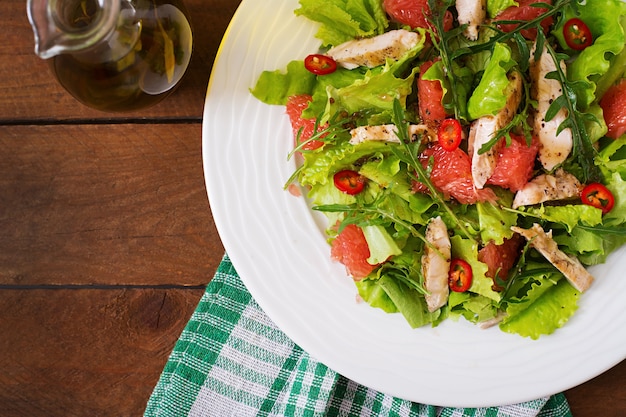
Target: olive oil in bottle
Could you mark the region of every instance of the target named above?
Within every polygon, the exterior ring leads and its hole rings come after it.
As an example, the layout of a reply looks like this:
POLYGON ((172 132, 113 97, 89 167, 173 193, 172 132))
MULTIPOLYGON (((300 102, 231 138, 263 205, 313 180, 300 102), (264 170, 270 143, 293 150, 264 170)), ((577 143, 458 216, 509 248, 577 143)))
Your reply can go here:
MULTIPOLYGON (((50 60, 52 68, 59 82, 77 99, 84 104, 100 110, 115 112, 136 110, 156 104, 172 92, 183 76, 190 60, 192 49, 192 33, 186 9, 180 0, 121 0, 121 7, 115 28, 102 40, 80 51, 56 55, 50 60)), ((98 18, 101 11, 96 0, 76 0, 74 7, 67 12, 66 23, 73 31, 88 30, 93 21, 98 18)))

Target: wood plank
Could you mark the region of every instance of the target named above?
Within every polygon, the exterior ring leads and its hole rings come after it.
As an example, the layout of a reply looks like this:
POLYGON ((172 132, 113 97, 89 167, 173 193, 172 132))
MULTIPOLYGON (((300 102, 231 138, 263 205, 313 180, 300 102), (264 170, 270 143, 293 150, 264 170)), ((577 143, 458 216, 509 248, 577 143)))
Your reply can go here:
POLYGON ((162 117, 201 118, 208 79, 222 37, 231 18, 241 0, 183 0, 189 12, 194 33, 194 48, 189 68, 179 88, 163 102, 154 107, 136 112, 120 114, 102 112, 90 109, 82 105, 64 91, 56 81, 48 67, 48 63, 34 55, 34 36, 26 14, 25 4, 24 0, 2 0, 0 4, 0 19, 3 29, 3 41, 0 46, 0 123, 13 123, 17 120, 76 119, 87 119, 96 118, 105 119, 162 117))
POLYGON ((594 417, 598 416, 607 417, 623 417, 626 413, 626 393, 623 388, 626 387, 626 361, 622 361, 621 363, 595 378, 587 382, 565 392, 567 398, 571 408, 573 416, 578 417, 594 417))
MULTIPOLYGON (((57 416, 72 417, 141 416, 146 403, 159 377, 170 351, 202 294, 202 289, 131 289, 21 290, 0 292, 0 308, 4 315, 0 323, 0 400, 0 414, 4 417, 44 417, 57 416)), ((626 361, 615 368, 587 383, 566 392, 574 417, 621 416, 626 408, 626 398, 614 388, 625 386, 626 361)))
POLYGON ((205 284, 210 280, 224 252, 212 218, 204 184, 201 155, 201 126, 197 124, 178 124, 174 125, 148 125, 8 126, 0 129, 0 145, 3 151, 0 175, 0 284, 23 285, 54 284, 173 284, 192 285, 205 284))
POLYGON ((81 289, 77 290, 13 290, 0 292, 0 309, 2 316, 0 327, 0 413, 4 417, 85 417, 130 417, 141 416, 174 344, 202 295, 203 289, 130 289, 108 290, 81 289))

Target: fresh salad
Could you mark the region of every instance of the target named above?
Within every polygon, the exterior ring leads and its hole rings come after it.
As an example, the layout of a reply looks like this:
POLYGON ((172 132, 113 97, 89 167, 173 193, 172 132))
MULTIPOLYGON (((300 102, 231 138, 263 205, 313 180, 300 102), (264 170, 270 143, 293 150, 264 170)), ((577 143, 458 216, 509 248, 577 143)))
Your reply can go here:
POLYGON ((250 92, 263 103, 285 106, 294 131, 294 150, 289 156, 298 159, 297 169, 284 187, 302 186, 315 209, 328 217, 327 235, 332 258, 344 264, 355 284, 360 299, 389 313, 401 313, 411 327, 436 326, 445 320, 463 318, 483 328, 497 325, 502 331, 536 339, 563 326, 577 309, 579 299, 595 280, 586 267, 605 262, 608 255, 626 242, 626 8, 621 0, 300 0, 295 14, 319 23, 320 50, 282 68, 264 70, 250 92))

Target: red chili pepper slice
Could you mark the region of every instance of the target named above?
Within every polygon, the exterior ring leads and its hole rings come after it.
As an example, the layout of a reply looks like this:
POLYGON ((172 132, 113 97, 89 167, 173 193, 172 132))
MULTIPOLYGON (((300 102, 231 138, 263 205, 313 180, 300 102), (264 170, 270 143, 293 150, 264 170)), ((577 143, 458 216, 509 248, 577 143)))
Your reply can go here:
POLYGON ((588 26, 581 20, 577 18, 572 18, 565 23, 563 29, 563 35, 568 46, 572 49, 580 51, 591 45, 593 42, 593 36, 588 26))
POLYGON ((448 118, 443 120, 439 126, 437 134, 439 144, 441 145, 444 150, 449 151, 453 151, 458 148, 461 142, 462 138, 462 128, 460 122, 456 119, 452 118, 448 118))
POLYGON ((473 274, 470 264, 464 260, 457 258, 451 260, 448 281, 450 290, 457 292, 465 292, 471 287, 473 274))
POLYGON ((581 195, 581 199, 584 204, 589 205, 602 210, 603 215, 607 213, 614 207, 614 197, 610 190, 607 189, 603 184, 597 183, 591 183, 583 188, 581 195))
POLYGON ((366 178, 355 171, 351 170, 343 170, 334 174, 333 180, 336 188, 345 193, 350 195, 354 195, 360 193, 364 188, 366 182, 366 178))
POLYGON ((332 58, 328 56, 320 54, 312 54, 305 57, 304 64, 306 69, 314 74, 319 75, 326 75, 332 73, 337 69, 337 65, 336 61, 332 58))

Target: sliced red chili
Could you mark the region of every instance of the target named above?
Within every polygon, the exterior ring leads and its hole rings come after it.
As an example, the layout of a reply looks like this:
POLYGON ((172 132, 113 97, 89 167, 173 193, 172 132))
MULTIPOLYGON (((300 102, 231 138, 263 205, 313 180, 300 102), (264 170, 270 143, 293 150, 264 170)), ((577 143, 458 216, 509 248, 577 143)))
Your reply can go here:
POLYGON ((591 183, 583 188, 581 195, 581 199, 584 204, 589 205, 602 210, 603 215, 607 213, 614 207, 614 197, 610 190, 607 189, 603 184, 597 183, 591 183))
POLYGON ((354 195, 360 193, 364 188, 366 182, 366 178, 357 172, 352 170, 343 170, 336 173, 333 178, 336 188, 345 193, 350 195, 354 195))
POLYGON ((570 19, 564 24, 563 31, 564 38, 568 46, 572 49, 580 51, 590 46, 593 42, 593 36, 588 26, 581 20, 577 18, 570 19))
POLYGON ((325 55, 319 54, 311 54, 306 57, 304 61, 304 65, 306 69, 314 74, 319 75, 326 75, 334 72, 337 68, 337 64, 335 60, 331 57, 325 55))
POLYGON ((444 150, 449 151, 453 151, 458 148, 461 142, 462 138, 462 128, 460 122, 456 119, 452 118, 448 118, 443 120, 439 126, 437 134, 439 144, 441 145, 444 150))
POLYGON ((450 291, 459 292, 465 292, 471 287, 473 274, 472 273, 472 269, 469 263, 464 260, 457 258, 451 260, 448 279, 450 291))

